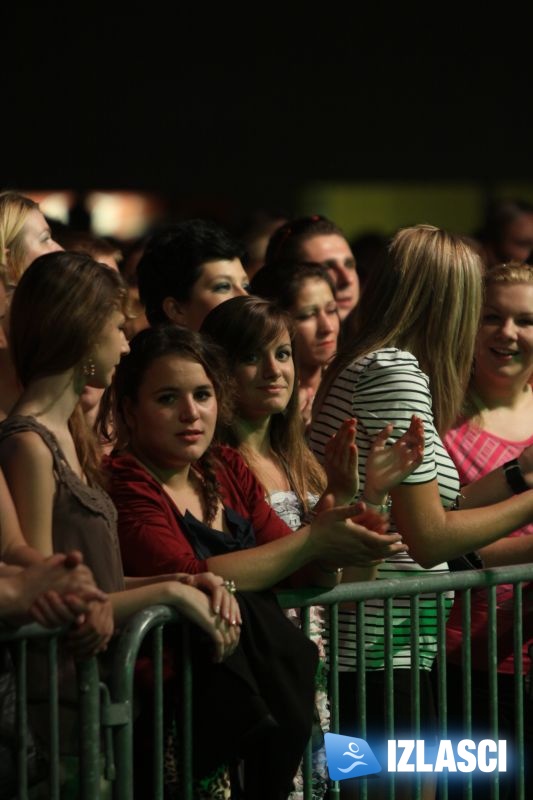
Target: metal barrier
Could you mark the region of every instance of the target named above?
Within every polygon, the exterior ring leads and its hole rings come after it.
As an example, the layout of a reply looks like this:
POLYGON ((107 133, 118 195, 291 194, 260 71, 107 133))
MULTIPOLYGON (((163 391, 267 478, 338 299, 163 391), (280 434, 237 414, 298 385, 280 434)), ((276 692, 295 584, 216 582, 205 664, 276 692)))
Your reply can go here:
MULTIPOLYGON (((114 756, 116 766, 114 800, 131 800, 134 796, 133 742, 135 714, 134 705, 134 686, 135 666, 141 645, 149 633, 153 633, 152 650, 154 685, 153 746, 154 755, 152 792, 150 796, 154 800, 161 800, 163 796, 163 631, 164 625, 180 623, 182 619, 174 608, 160 605, 148 608, 134 615, 122 631, 116 645, 110 689, 111 694, 103 713, 104 725, 111 726, 114 732, 114 756)), ((183 703, 180 719, 180 731, 181 735, 183 800, 193 800, 191 735, 192 717, 192 676, 188 630, 188 626, 183 624, 180 631, 183 663, 182 691, 183 703)))
MULTIPOLYGON (((488 592, 488 621, 489 639, 487 665, 490 694, 490 722, 491 738, 498 739, 497 626, 496 586, 502 584, 513 584, 513 646, 515 665, 514 681, 515 701, 515 734, 517 746, 514 766, 516 800, 525 800, 524 769, 526 755, 524 751, 524 678, 522 671, 523 624, 522 583, 533 581, 533 565, 467 571, 435 576, 429 574, 418 577, 356 584, 343 584, 323 594, 310 589, 279 593, 282 607, 321 605, 329 608, 331 731, 339 733, 338 610, 340 603, 355 603, 357 624, 356 646, 359 662, 357 673, 357 701, 360 712, 360 728, 357 734, 362 739, 366 737, 364 602, 370 599, 383 599, 385 614, 385 645, 386 663, 384 672, 387 737, 394 740, 392 645, 392 605, 395 597, 410 597, 414 623, 411 627, 410 640, 413 668, 411 672, 411 697, 412 739, 420 738, 420 673, 416 667, 419 662, 419 632, 416 620, 420 618, 419 596, 431 592, 437 599, 438 721, 440 740, 448 738, 447 713, 446 647, 446 610, 445 595, 451 591, 461 591, 464 597, 462 619, 463 637, 462 666, 463 672, 464 738, 468 738, 472 730, 471 646, 470 637, 471 611, 471 594, 473 590, 486 588, 488 592)), ((460 788, 465 798, 473 797, 472 776, 469 772, 460 788)), ((499 774, 494 771, 489 791, 491 798, 499 799, 499 774)), ((449 787, 445 772, 439 784, 439 799, 447 800, 449 787)), ((422 797, 421 775, 417 773, 414 780, 413 798, 422 797)), ((368 781, 360 777, 358 797, 364 800, 368 795, 368 781)), ((328 795, 333 800, 340 797, 339 782, 333 782, 328 795)), ((388 775, 388 797, 394 798, 395 774, 388 775)), ((309 774, 306 783, 306 799, 312 797, 309 774)))
MULTIPOLYGON (((533 580, 533 565, 512 567, 354 584, 343 584, 329 591, 307 589, 279 594, 280 604, 286 608, 301 607, 304 630, 309 631, 309 606, 320 605, 327 609, 329 620, 329 673, 332 732, 339 732, 339 604, 355 604, 357 667, 357 699, 360 727, 353 735, 366 738, 364 601, 379 598, 384 600, 386 661, 384 673, 387 736, 394 739, 392 647, 392 613, 394 597, 409 597, 414 622, 411 626, 410 641, 414 667, 411 672, 412 739, 420 738, 420 703, 418 623, 421 595, 434 594, 437 599, 438 712, 439 738, 448 737, 446 655, 446 592, 463 592, 463 630, 469 633, 471 620, 470 600, 472 591, 483 588, 488 589, 489 641, 487 660, 490 695, 490 732, 493 739, 498 739, 497 626, 496 587, 500 584, 514 584, 513 619, 513 644, 515 656, 515 734, 517 745, 513 767, 516 799, 524 800, 524 677, 522 673, 523 612, 521 584, 533 580)), ((87 800, 100 797, 101 743, 105 752, 105 775, 113 784, 114 800, 131 800, 134 796, 134 726, 135 718, 134 673, 139 651, 147 636, 151 632, 151 656, 154 667, 154 689, 152 790, 149 798, 163 799, 163 628, 182 621, 177 611, 167 606, 154 606, 134 615, 120 633, 114 645, 112 673, 107 686, 100 683, 96 659, 79 663, 80 798, 87 800)), ((28 798, 27 758, 28 732, 27 713, 27 641, 44 637, 48 639, 50 717, 48 798, 59 798, 58 658, 57 653, 58 631, 50 632, 33 625, 0 633, 0 642, 10 642, 15 654, 17 678, 17 737, 19 798, 28 798)), ((192 677, 188 625, 177 627, 183 661, 182 698, 178 716, 182 757, 182 799, 193 800, 191 737, 192 711, 192 677)), ((465 718, 464 735, 466 739, 472 729, 471 646, 469 635, 463 637, 463 658, 465 718)), ((310 745, 304 759, 304 797, 308 800, 312 797, 310 745)), ((461 787, 465 798, 483 796, 474 793, 471 776, 467 775, 461 787)), ((488 792, 496 800, 499 796, 499 776, 494 772, 488 792)), ((360 777, 357 782, 361 800, 368 796, 370 781, 360 777)), ((444 776, 439 782, 439 800, 447 800, 449 787, 444 776)), ((413 798, 422 796, 421 775, 413 777, 413 798)), ((389 773, 387 791, 390 800, 395 797, 395 774, 389 773)), ((333 800, 340 797, 339 783, 331 783, 328 797, 333 800)))
MULTIPOLYGON (((48 630, 34 623, 16 629, 0 628, 0 643, 8 648, 13 664, 13 672, 8 669, 4 672, 2 686, 4 703, 7 694, 11 694, 15 703, 15 712, 12 719, 3 719, 4 735, 6 725, 13 728, 13 748, 16 753, 16 797, 20 800, 27 800, 31 788, 28 774, 29 752, 35 745, 28 718, 28 645, 46 642, 47 680, 48 732, 45 773, 35 776, 43 792, 32 788, 32 796, 39 791, 38 797, 60 800, 60 773, 59 674, 58 641, 64 630, 48 630), (14 686, 10 682, 12 675, 14 679, 14 686)), ((99 675, 97 659, 93 658, 76 663, 78 688, 79 770, 80 779, 78 796, 83 800, 92 800, 100 796, 100 730, 99 675)), ((30 682, 37 676, 29 675, 30 682)))

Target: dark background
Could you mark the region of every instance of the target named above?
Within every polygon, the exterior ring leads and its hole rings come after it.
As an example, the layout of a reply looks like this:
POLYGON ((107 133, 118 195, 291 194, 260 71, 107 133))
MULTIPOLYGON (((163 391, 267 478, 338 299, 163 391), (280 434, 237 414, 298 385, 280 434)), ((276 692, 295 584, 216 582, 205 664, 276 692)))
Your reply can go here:
POLYGON ((188 6, 145 2, 102 6, 96 3, 22 3, 1 12, 4 69, 2 134, 4 142, 1 184, 10 188, 143 189, 174 195, 203 196, 250 205, 288 205, 301 183, 320 180, 440 181, 465 179, 478 181, 488 194, 496 181, 533 179, 531 148, 532 65, 530 20, 510 5, 491 12, 479 8, 476 18, 466 18, 465 8, 431 5, 374 6, 330 4, 246 5, 238 15, 233 7, 188 6))

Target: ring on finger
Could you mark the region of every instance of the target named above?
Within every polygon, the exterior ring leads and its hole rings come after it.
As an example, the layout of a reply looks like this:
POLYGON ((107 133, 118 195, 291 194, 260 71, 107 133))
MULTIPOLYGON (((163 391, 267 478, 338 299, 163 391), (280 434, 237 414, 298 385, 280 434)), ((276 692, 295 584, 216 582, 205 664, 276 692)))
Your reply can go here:
POLYGON ((223 580, 223 585, 229 593, 233 595, 234 594, 236 593, 236 586, 234 581, 232 580, 223 580))

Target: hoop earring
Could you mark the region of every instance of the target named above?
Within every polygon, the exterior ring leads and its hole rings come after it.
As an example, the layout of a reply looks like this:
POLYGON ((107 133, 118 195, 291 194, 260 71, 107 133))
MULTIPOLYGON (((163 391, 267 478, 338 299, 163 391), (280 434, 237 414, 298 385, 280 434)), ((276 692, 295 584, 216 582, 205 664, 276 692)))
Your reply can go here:
POLYGON ((88 357, 82 366, 83 373, 85 377, 94 377, 96 370, 96 366, 94 361, 92 357, 88 357))

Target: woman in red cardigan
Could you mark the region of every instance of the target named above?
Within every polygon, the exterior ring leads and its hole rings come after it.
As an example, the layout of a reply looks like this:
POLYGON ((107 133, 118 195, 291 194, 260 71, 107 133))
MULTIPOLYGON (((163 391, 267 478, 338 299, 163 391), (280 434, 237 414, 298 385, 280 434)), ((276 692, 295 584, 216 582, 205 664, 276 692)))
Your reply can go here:
MULTIPOLYGON (((282 614, 270 589, 298 571, 297 580, 332 586, 337 582, 337 568, 344 564, 367 566, 404 547, 399 538, 385 534, 386 522, 377 514, 356 506, 334 507, 317 515, 312 524, 293 533, 265 501, 264 491, 236 451, 226 447, 211 447, 218 421, 228 421, 232 391, 221 351, 191 331, 170 326, 145 330, 131 341, 131 350, 119 366, 115 378, 116 418, 120 449, 108 460, 109 489, 118 511, 119 536, 125 567, 131 574, 165 573, 172 564, 172 571, 199 572, 209 569, 236 584, 243 621, 240 651, 244 652, 252 669, 236 673, 253 687, 250 711, 255 703, 264 705, 269 715, 259 740, 271 755, 267 768, 260 766, 261 754, 248 740, 245 781, 246 796, 271 800, 286 797, 310 731, 313 706, 316 648, 282 614)), ((218 687, 211 682, 200 694, 205 710, 217 696, 218 687)), ((231 739, 230 727, 238 714, 234 703, 219 733, 231 739)), ((213 718, 209 738, 220 721, 213 718)), ((195 680, 202 682, 201 662, 195 680)))

